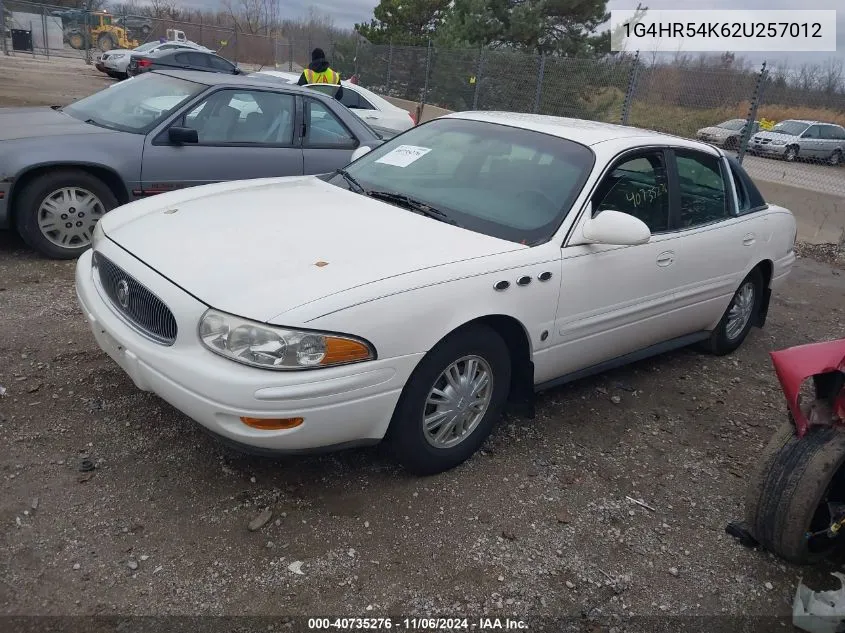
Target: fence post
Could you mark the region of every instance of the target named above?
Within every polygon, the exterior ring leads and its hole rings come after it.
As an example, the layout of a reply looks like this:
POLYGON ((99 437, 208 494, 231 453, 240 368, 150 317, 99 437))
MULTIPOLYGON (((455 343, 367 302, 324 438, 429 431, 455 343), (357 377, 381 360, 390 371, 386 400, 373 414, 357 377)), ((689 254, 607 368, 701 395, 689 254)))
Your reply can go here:
MULTIPOLYGON (((48 27, 46 10, 46 6, 42 6, 42 42, 45 55, 49 61, 49 50, 48 27)), ((0 15, 2 15, 1 11, 0 15)))
POLYGON ((478 108, 479 93, 483 70, 484 53, 484 49, 483 47, 479 49, 479 54, 475 78, 475 88, 473 98, 473 103, 472 110, 477 110, 478 108))
POLYGON ((741 164, 744 158, 751 135, 753 124, 757 117, 758 108, 761 101, 767 75, 766 63, 764 60, 756 82, 743 132, 737 157, 738 162, 741 164))
POLYGON ((386 83, 385 90, 389 93, 390 84, 391 76, 391 71, 393 55, 393 45, 392 40, 389 45, 388 58, 387 68, 386 83))
POLYGON ((636 89, 639 64, 639 50, 637 50, 634 55, 633 62, 629 75, 629 79, 623 104, 621 119, 621 125, 627 125, 629 119, 631 106, 634 98, 634 93, 636 89))
POLYGON ((417 113, 416 123, 419 124, 421 119, 425 104, 426 104, 429 87, 429 82, 432 59, 432 41, 429 37, 427 45, 426 64, 425 71, 424 84, 419 107, 417 113))
POLYGON ((289 73, 293 71, 294 47, 294 41, 295 40, 291 39, 288 46, 288 65, 289 73))
POLYGON ((545 54, 541 52, 538 61, 538 71, 537 82, 533 112, 536 114, 539 113, 540 105, 542 94, 542 89, 544 80, 545 58, 545 54))
POLYGON ((84 24, 83 33, 85 57, 85 62, 88 66, 92 64, 91 42, 90 34, 91 24, 92 26, 90 0, 86 4, 84 24))
POLYGON ((0 28, 2 28, 2 33, 0 33, 0 41, 2 41, 2 48, 4 55, 10 55, 8 48, 8 44, 6 38, 6 24, 4 4, 4 0, 0 0, 0 28))

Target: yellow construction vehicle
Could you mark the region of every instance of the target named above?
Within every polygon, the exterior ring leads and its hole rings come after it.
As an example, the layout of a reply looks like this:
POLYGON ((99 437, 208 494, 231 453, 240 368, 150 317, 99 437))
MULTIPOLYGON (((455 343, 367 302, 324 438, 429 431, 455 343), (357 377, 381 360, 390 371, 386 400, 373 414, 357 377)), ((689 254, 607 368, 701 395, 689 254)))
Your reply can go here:
POLYGON ((65 38, 72 48, 80 50, 85 48, 86 42, 85 31, 88 30, 88 42, 102 51, 108 51, 116 48, 129 49, 137 47, 140 43, 137 39, 130 38, 125 27, 113 24, 114 16, 105 11, 88 13, 87 20, 74 20, 65 27, 65 38))

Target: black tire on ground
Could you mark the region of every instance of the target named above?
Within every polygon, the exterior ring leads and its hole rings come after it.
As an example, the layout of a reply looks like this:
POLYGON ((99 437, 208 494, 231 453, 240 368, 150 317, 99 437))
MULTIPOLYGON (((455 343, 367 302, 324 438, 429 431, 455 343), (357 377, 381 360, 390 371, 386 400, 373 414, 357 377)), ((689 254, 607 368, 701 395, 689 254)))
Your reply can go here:
POLYGON ((73 248, 63 248, 51 242, 39 229, 38 214, 40 205, 48 195, 64 187, 78 187, 86 189, 98 197, 106 212, 118 206, 118 200, 108 186, 95 176, 82 170, 69 168, 51 171, 35 178, 27 184, 16 198, 14 205, 16 227, 23 240, 33 249, 50 258, 57 259, 74 259, 88 249, 89 245, 73 248))
POLYGON ((798 148, 795 146, 789 146, 786 150, 783 157, 787 162, 794 162, 798 157, 798 148))
POLYGON ((114 37, 109 33, 103 33, 98 36, 97 43, 98 48, 102 51, 109 51, 115 48, 116 43, 114 37))
POLYGON ((841 164, 843 159, 842 152, 839 150, 835 150, 828 159, 828 165, 833 166, 837 166, 841 164))
POLYGON ((833 501, 845 502, 845 430, 833 427, 813 427, 803 439, 798 439, 791 424, 779 428, 769 442, 750 484, 746 499, 746 522, 751 532, 763 548, 788 561, 797 564, 811 564, 819 561, 837 547, 845 543, 845 538, 830 538, 820 535, 808 540, 807 533, 824 530, 830 525, 831 519, 827 509, 826 497, 833 501))
POLYGON ((725 144, 725 149, 731 151, 736 151, 739 147, 739 139, 736 137, 729 137, 725 144))
POLYGON ((431 475, 448 470, 462 463, 478 450, 487 438, 500 417, 510 391, 511 373, 511 361, 508 347, 496 331, 484 325, 478 324, 462 328, 450 334, 430 350, 411 375, 396 406, 386 438, 396 458, 405 469, 417 475, 431 475), (459 444, 446 448, 433 446, 426 438, 423 423, 429 394, 444 371, 458 360, 470 355, 482 358, 489 365, 493 386, 488 407, 480 422, 459 444))
POLYGON ((73 33, 68 36, 68 42, 71 47, 76 50, 80 50, 84 48, 85 42, 83 35, 80 33, 73 33))
POLYGON ((728 354, 740 347, 754 323, 760 309, 763 292, 763 278, 759 269, 755 268, 744 278, 716 328, 712 331, 710 337, 701 344, 700 348, 709 353, 720 356, 728 354), (753 286, 753 309, 747 323, 738 334, 732 338, 728 335, 727 328, 732 309, 738 300, 741 290, 750 282, 753 286))

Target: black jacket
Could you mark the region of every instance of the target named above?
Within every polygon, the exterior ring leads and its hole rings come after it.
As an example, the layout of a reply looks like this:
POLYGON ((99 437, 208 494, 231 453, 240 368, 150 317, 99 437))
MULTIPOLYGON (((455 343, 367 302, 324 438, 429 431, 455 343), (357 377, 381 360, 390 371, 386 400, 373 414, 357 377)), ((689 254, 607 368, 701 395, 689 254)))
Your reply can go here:
MULTIPOLYGON (((331 68, 327 60, 324 59, 312 62, 308 65, 308 69, 318 73, 322 73, 331 68)), ((302 86, 309 83, 304 72, 303 71, 298 81, 298 85, 302 86)), ((343 90, 342 86, 338 85, 338 88, 335 94, 335 100, 341 100, 343 96, 343 90)))

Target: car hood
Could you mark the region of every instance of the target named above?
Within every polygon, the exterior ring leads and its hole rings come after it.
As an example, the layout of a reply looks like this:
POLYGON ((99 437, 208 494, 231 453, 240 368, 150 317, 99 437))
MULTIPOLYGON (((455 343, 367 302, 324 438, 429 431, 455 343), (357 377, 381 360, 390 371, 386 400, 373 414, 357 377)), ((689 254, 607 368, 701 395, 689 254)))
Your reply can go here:
POLYGON ((109 55, 110 57, 116 54, 130 54, 134 51, 130 49, 113 49, 105 52, 103 55, 109 55))
MULTIPOLYGON (((210 307, 251 319, 268 322, 276 315, 334 294, 412 272, 529 247, 459 228, 329 184, 314 176, 219 183, 165 194, 130 204, 110 213, 99 222, 107 237, 210 307)), ((378 291, 371 285, 354 298, 360 299, 378 291)))
POLYGON ((788 141, 793 140, 798 137, 793 135, 776 132, 768 131, 760 132, 754 135, 754 138, 761 139, 767 139, 784 141, 788 141))
POLYGON ((0 108, 0 141, 77 134, 115 133, 114 131, 88 124, 49 107, 13 107, 9 108, 0 108))
POLYGON ((738 132, 739 131, 730 130, 723 128, 712 126, 714 127, 706 127, 698 131, 699 135, 700 134, 711 136, 722 137, 726 137, 738 132))

